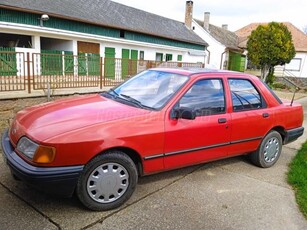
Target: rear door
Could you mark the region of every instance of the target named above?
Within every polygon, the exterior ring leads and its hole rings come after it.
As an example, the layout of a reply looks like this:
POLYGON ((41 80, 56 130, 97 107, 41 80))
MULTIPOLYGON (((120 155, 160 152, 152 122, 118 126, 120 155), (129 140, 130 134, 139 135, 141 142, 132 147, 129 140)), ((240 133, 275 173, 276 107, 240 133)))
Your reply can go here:
POLYGON ((265 101, 260 92, 250 79, 244 78, 229 78, 228 83, 231 95, 232 112, 231 115, 232 124, 231 139, 231 146, 230 150, 229 155, 236 155, 253 151, 257 149, 262 139, 266 134, 269 130, 270 126, 273 122, 274 117, 273 110, 268 108, 265 101))

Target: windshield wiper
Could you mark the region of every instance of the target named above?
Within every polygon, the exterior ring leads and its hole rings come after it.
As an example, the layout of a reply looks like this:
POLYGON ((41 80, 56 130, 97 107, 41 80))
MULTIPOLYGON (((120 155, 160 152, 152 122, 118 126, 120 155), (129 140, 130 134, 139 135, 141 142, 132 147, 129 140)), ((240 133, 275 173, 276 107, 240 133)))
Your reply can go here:
MULTIPOLYGON (((115 90, 111 88, 109 91, 110 93, 110 91, 115 94, 115 97, 119 97, 119 95, 115 90)), ((114 96, 114 95, 113 94, 113 96, 114 96)))
POLYGON ((110 98, 110 97, 115 99, 119 97, 119 95, 115 90, 111 89, 108 91, 104 91, 100 94, 103 95, 103 93, 106 97, 110 98))
POLYGON ((141 103, 141 102, 136 99, 131 97, 131 96, 123 94, 120 94, 118 95, 126 99, 130 102, 131 102, 141 108, 151 109, 151 110, 154 108, 145 105, 141 103))

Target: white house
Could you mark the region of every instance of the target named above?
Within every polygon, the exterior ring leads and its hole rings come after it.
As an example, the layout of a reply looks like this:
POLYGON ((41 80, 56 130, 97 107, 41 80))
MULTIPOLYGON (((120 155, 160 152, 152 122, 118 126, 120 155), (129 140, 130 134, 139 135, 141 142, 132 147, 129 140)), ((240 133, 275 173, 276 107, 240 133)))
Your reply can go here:
POLYGON ((192 30, 210 45, 207 47, 207 51, 206 66, 209 67, 219 69, 224 69, 240 71, 244 71, 245 67, 245 56, 243 53, 244 50, 238 47, 238 37, 235 33, 228 30, 227 25, 223 25, 220 27, 210 24, 210 13, 205 11, 204 16, 204 20, 198 20, 193 18, 193 1, 186 1, 186 7, 185 22, 186 26, 192 30))
MULTIPOLYGON (((307 36, 299 29, 289 22, 282 22, 288 29, 291 33, 296 53, 295 57, 291 61, 291 62, 283 66, 279 66, 275 69, 282 70, 281 76, 285 77, 306 78, 307 80, 307 36)), ((248 37, 251 33, 254 30, 260 25, 269 24, 267 23, 252 23, 236 31, 236 33, 239 37, 240 42, 239 46, 246 49, 246 45, 248 40, 248 37)))

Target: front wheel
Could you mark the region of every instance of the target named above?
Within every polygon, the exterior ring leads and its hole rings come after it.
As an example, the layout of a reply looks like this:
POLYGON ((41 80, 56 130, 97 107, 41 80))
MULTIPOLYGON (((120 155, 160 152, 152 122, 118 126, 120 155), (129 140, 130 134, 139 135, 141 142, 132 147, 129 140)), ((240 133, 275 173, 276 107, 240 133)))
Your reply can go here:
POLYGON ((250 155, 251 161, 256 165, 260 167, 267 168, 273 166, 277 161, 281 153, 282 147, 282 139, 280 134, 276 131, 270 131, 265 137, 262 141, 258 149, 250 155))
POLYGON ((112 151, 100 155, 94 158, 85 166, 84 170, 79 179, 76 190, 79 200, 89 209, 97 211, 104 211, 116 208, 120 206, 130 198, 136 187, 138 177, 136 167, 133 161, 127 155, 120 151, 112 151))

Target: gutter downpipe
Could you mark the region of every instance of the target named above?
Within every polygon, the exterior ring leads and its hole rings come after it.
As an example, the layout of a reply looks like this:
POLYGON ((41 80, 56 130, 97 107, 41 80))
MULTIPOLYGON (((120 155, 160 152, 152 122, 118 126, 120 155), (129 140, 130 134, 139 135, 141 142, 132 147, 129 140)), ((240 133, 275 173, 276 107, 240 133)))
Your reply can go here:
POLYGON ((209 48, 207 46, 205 49, 206 52, 207 50, 208 54, 207 64, 211 64, 210 63, 211 52, 207 49, 209 48))
POLYGON ((222 63, 223 60, 223 57, 224 55, 227 51, 227 49, 225 49, 225 51, 221 54, 221 58, 220 69, 222 70, 223 61, 222 63))

